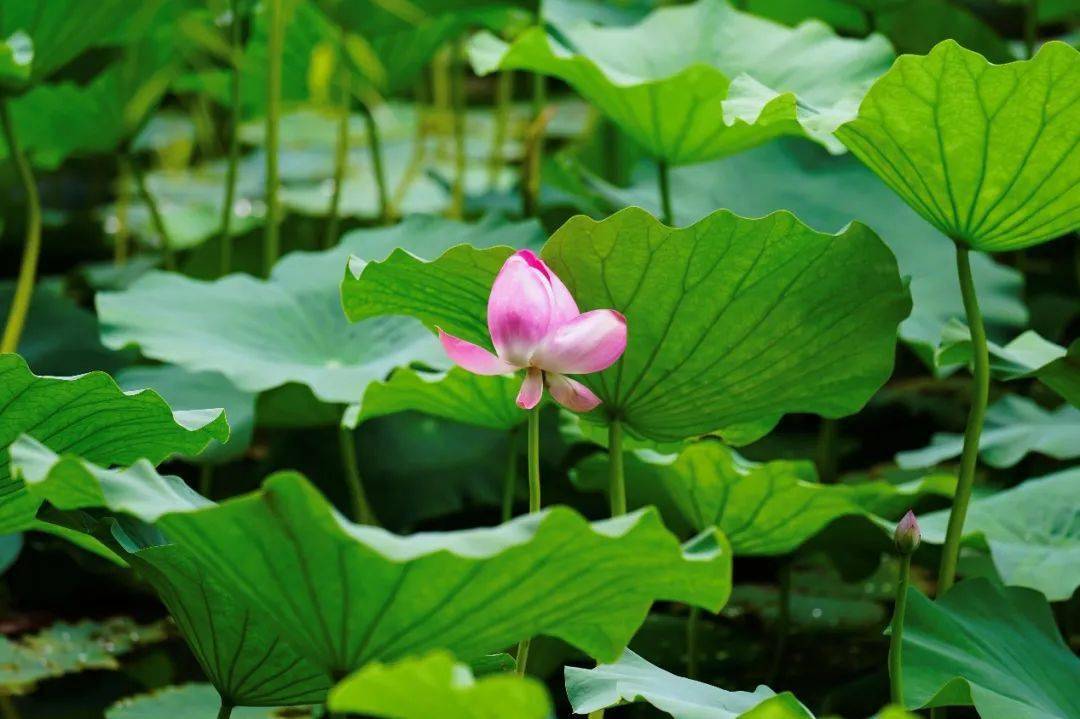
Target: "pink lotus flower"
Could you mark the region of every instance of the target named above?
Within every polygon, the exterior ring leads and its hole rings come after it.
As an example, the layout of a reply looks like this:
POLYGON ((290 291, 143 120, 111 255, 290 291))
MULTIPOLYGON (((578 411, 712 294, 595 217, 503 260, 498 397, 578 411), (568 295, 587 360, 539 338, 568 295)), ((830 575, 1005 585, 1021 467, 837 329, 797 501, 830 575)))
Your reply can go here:
POLYGON ((439 330, 439 337, 450 359, 468 371, 481 375, 498 375, 525 369, 526 375, 516 400, 518 407, 530 410, 540 402, 545 385, 557 402, 571 411, 584 412, 595 408, 601 401, 587 387, 566 375, 596 372, 608 368, 624 353, 627 339, 626 320, 619 312, 605 309, 581 313, 565 285, 545 263, 529 250, 520 250, 507 259, 496 278, 489 296, 487 312, 488 328, 497 354, 439 330))

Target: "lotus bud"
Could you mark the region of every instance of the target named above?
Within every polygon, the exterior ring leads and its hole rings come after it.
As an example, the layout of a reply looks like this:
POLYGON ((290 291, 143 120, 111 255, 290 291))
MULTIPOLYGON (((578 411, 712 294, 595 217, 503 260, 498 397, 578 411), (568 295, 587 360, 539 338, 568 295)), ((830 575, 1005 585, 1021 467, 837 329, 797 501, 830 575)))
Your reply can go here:
POLYGON ((896 546, 901 555, 910 555, 917 549, 921 541, 921 532, 916 517, 910 509, 900 521, 896 527, 894 535, 896 546))

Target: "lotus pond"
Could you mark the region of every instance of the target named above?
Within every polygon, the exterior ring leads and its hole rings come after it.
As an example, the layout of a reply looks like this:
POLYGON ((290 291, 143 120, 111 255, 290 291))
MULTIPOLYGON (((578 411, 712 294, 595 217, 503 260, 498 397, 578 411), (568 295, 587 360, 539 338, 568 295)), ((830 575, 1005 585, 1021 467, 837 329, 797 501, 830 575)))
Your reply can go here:
POLYGON ((0 719, 541 719, 587 716, 591 719, 1080 719, 1080 5, 1070 0, 211 0, 0 0, 0 719))

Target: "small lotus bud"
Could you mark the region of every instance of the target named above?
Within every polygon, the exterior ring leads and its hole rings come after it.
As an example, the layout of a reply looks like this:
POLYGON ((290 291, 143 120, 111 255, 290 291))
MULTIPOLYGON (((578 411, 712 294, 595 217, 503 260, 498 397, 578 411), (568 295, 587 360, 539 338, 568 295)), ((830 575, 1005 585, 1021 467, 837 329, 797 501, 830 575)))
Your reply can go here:
POLYGON ((921 541, 921 534, 919 526, 915 516, 913 512, 909 510, 896 526, 894 537, 898 551, 903 555, 910 555, 917 549, 921 541))

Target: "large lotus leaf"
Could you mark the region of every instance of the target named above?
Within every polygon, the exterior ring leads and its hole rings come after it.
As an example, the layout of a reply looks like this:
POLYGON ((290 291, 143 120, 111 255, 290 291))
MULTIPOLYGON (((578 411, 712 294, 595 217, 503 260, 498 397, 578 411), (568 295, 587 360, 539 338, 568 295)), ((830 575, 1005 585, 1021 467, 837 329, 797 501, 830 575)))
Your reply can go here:
POLYGON ((420 372, 409 368, 401 368, 393 373, 386 382, 375 382, 368 385, 360 404, 350 409, 344 422, 352 427, 373 418, 411 410, 492 429, 510 429, 524 422, 528 416, 516 404, 516 396, 520 387, 520 380, 510 376, 479 376, 456 367, 445 373, 420 372))
MULTIPOLYGON (((1074 468, 1026 481, 1013 489, 972 500, 964 526, 964 542, 988 548, 998 573, 1005 583, 1037 589, 1053 601, 1069 600, 1080 583, 1080 469, 1074 468)), ((936 544, 944 543, 949 512, 943 511, 920 516, 919 521, 924 541, 936 544)))
MULTIPOLYGON (((10 103, 10 107, 15 133, 34 165, 53 170, 71 156, 114 152, 138 130, 166 92, 180 60, 170 36, 159 33, 124 48, 122 57, 83 86, 71 81, 39 85, 10 103)), ((0 157, 9 153, 5 142, 0 144, 0 157)))
POLYGON ((209 372, 190 372, 181 367, 168 365, 128 367, 116 374, 116 382, 127 391, 153 389, 173 407, 180 410, 188 410, 221 406, 229 422, 230 434, 227 443, 213 442, 199 454, 184 457, 192 461, 202 463, 220 463, 235 459, 246 451, 251 442, 255 420, 255 396, 238 389, 221 374, 209 372))
POLYGON ((992 66, 981 56, 947 40, 924 56, 904 56, 874 85, 861 104, 858 117, 839 128, 837 136, 912 207, 948 237, 983 251, 1013 250, 1049 240, 1080 227, 1080 108, 1075 91, 1080 75, 1080 52, 1062 42, 1046 42, 1032 60, 992 66))
MULTIPOLYGON (((22 35, 17 44, 17 55, 28 56, 29 72, 22 70, 16 73, 6 70, 0 83, 7 92, 18 91, 45 78, 92 46, 109 30, 124 21, 131 13, 130 3, 123 0, 103 0, 88 5, 81 0, 51 0, 45 3, 23 2, 5 2, 0 17, 0 38, 4 38, 10 47, 12 35, 22 35)), ((28 64, 24 58, 15 64, 21 67, 28 64)))
MULTIPOLYGON (((179 686, 171 686, 157 689, 149 693, 124 698, 112 705, 105 713, 106 719, 166 719, 209 718, 217 715, 221 701, 217 691, 210 684, 187 684, 179 686)), ((231 711, 230 719, 281 719, 282 715, 276 708, 237 707, 231 711)))
MULTIPOLYGON (((982 460, 993 467, 1012 467, 1030 452, 1037 452, 1058 459, 1069 459, 1080 456, 1080 409, 1066 404, 1056 410, 1048 411, 1026 398, 1008 394, 988 409, 979 443, 979 453, 982 460)), ((922 449, 898 453, 895 459, 899 465, 906 468, 928 467, 961 456, 964 436, 956 434, 939 433, 933 436, 930 445, 922 449)))
POLYGON ((433 652, 421 657, 404 659, 393 664, 371 663, 338 684, 328 697, 328 708, 335 712, 393 719, 498 719, 547 719, 551 714, 551 703, 543 684, 530 677, 511 674, 494 675, 476 679, 467 665, 458 663, 447 652, 433 652))
POLYGON ((592 669, 565 667, 565 680, 568 697, 576 714, 586 714, 625 703, 646 702, 675 719, 813 719, 813 715, 790 693, 777 694, 766 686, 759 686, 753 692, 724 690, 709 684, 678 676, 654 665, 627 649, 616 663, 597 666, 592 669))
MULTIPOLYGON (((933 477, 901 485, 878 481, 850 484, 819 484, 811 463, 778 460, 760 464, 745 460, 721 442, 707 440, 691 444, 677 454, 663 454, 649 450, 635 450, 624 458, 629 506, 653 503, 673 508, 697 532, 713 526, 720 528, 728 537, 736 554, 765 555, 790 553, 839 517, 855 515, 874 519, 874 510, 889 509, 900 513, 925 495, 950 495, 955 482, 945 477, 933 477)), ((606 486, 607 458, 594 454, 576 467, 574 481, 583 488, 600 489, 606 486)))
POLYGON ((865 40, 839 38, 824 24, 813 20, 793 29, 736 10, 721 0, 702 0, 690 6, 660 9, 632 28, 604 28, 583 23, 559 28, 557 40, 538 27, 524 32, 510 46, 488 33, 477 36, 469 47, 474 68, 482 74, 499 69, 523 69, 564 79, 653 155, 672 164, 688 164, 731 154, 784 134, 804 134, 838 153, 844 148, 831 134, 838 125, 853 117, 864 91, 893 61, 893 52, 884 37, 874 35, 865 40))
MULTIPOLYGON (((836 232, 854 219, 869 225, 894 252, 902 275, 909 276, 913 307, 911 314, 900 326, 900 338, 915 350, 926 363, 934 368, 934 353, 949 322, 965 317, 956 273, 953 248, 933 226, 923 220, 858 161, 850 156, 834 157, 802 139, 787 138, 716 162, 673 169, 670 179, 675 216, 680 224, 694 222, 722 206, 745 216, 757 217, 786 208, 815 229, 836 232)), ((984 320, 991 329, 1009 331, 1027 326, 1027 310, 1022 301, 1023 275, 980 254, 970 258, 984 320)), ((631 188, 619 188, 592 178, 589 183, 615 206, 637 205, 659 212, 655 170, 650 166, 638 174, 631 188)))
MULTIPOLYGON (((59 278, 40 278, 35 286, 25 328, 20 338, 18 352, 32 369, 41 374, 58 376, 78 374, 93 370, 98 370, 113 373, 136 359, 133 352, 115 352, 101 345, 97 318, 93 313, 81 307, 65 294, 63 281, 59 278)), ((14 282, 2 282, 0 286, 0 316, 7 317, 14 290, 14 282)))
POLYGON ((226 376, 238 389, 258 393, 292 382, 306 384, 320 400, 333 403, 357 402, 369 382, 384 378, 393 368, 419 360, 439 365, 446 360, 436 340, 416 322, 399 318, 379 318, 351 326, 342 314, 336 283, 350 255, 359 254, 375 260, 400 245, 418 253, 435 254, 466 237, 480 245, 529 243, 538 231, 535 222, 513 223, 492 219, 474 226, 433 218, 418 218, 394 227, 352 233, 330 251, 290 254, 276 264, 268 281, 235 274, 213 282, 196 281, 179 275, 159 272, 147 273, 123 293, 99 293, 97 303, 105 344, 115 348, 137 343, 143 354, 196 371, 216 371, 226 376))
POLYGON ((322 702, 330 685, 329 676, 299 656, 281 636, 274 620, 258 613, 235 599, 235 593, 204 574, 182 546, 167 544, 140 548, 126 556, 129 561, 152 585, 174 618, 190 648, 219 695, 230 703, 239 706, 272 706, 322 702))
POLYGON ((141 646, 162 641, 168 636, 163 624, 141 625, 126 617, 119 617, 101 622, 84 620, 74 623, 58 622, 41 631, 14 641, 0 636, 0 690, 4 695, 30 693, 38 682, 73 673, 98 669, 116 669, 120 667, 117 657, 130 652, 141 646))
POLYGON ((40 502, 26 492, 22 481, 12 475, 7 447, 20 435, 28 434, 58 452, 73 451, 93 461, 111 465, 128 465, 143 457, 157 463, 176 453, 196 454, 212 440, 225 441, 228 437, 228 426, 221 410, 174 411, 153 391, 125 394, 107 374, 96 372, 74 377, 40 377, 33 374, 19 355, 0 355, 0 515, 0 534, 25 529, 33 520, 40 502))
POLYGON ((58 507, 105 506, 150 522, 191 555, 203 573, 233 590, 235 599, 274 619, 283 637, 298 653, 331 676, 340 677, 372 661, 390 661, 440 647, 466 658, 497 651, 527 637, 543 634, 558 637, 602 661, 616 658, 645 617, 654 599, 680 601, 719 611, 731 590, 731 551, 721 533, 703 533, 684 549, 651 509, 590 525, 577 512, 559 507, 523 516, 497 528, 398 536, 381 529, 349 523, 301 476, 285 472, 267 479, 261 491, 214 505, 174 481, 158 477, 147 463, 117 474, 71 457, 57 457, 26 437, 13 446, 13 454, 34 490, 58 507))
POLYGON ((1000 586, 983 579, 973 579, 958 584, 934 603, 913 588, 909 592, 903 639, 904 704, 909 707, 973 705, 982 719, 1066 719, 1080 715, 1080 662, 1061 638, 1048 604, 1042 596, 1028 589, 1000 586))
MULTIPOLYGON (((1068 350, 1044 338, 1035 331, 1028 330, 1005 345, 989 342, 988 347, 992 376, 1006 380, 1036 377, 1076 407, 1080 407, 1080 340, 1074 341, 1068 350)), ((969 329, 960 322, 953 322, 946 326, 943 336, 943 344, 936 353, 935 360, 939 366, 966 365, 971 362, 971 338, 969 329)))
MULTIPOLYGON (((638 208, 628 208, 601 222, 578 216, 565 223, 544 246, 543 256, 565 282, 583 310, 614 307, 628 317, 629 339, 626 353, 610 370, 582 378, 604 401, 595 419, 618 417, 632 432, 662 442, 717 430, 769 427, 787 412, 815 412, 832 418, 857 411, 891 373, 897 326, 911 307, 891 252, 865 227, 855 224, 836 236, 814 232, 786 212, 750 220, 722 210, 685 229, 669 228, 638 208)), ((457 247, 428 264, 399 251, 380 264, 352 263, 342 289, 345 312, 354 320, 385 314, 408 314, 479 344, 489 344, 484 318, 488 291, 507 251, 457 247)))

